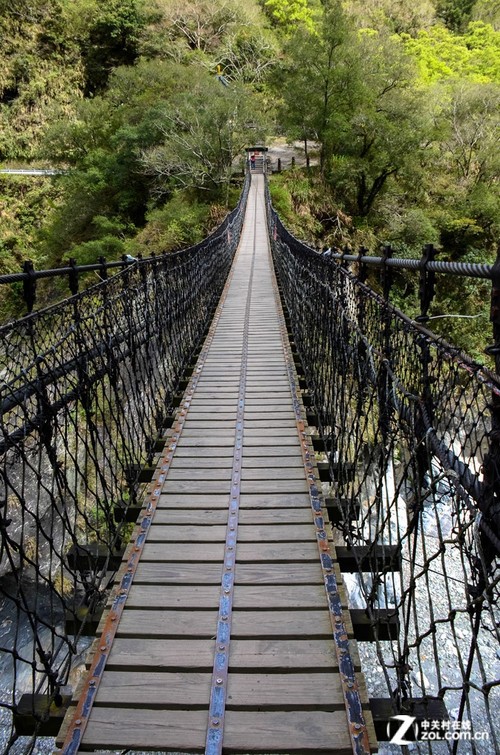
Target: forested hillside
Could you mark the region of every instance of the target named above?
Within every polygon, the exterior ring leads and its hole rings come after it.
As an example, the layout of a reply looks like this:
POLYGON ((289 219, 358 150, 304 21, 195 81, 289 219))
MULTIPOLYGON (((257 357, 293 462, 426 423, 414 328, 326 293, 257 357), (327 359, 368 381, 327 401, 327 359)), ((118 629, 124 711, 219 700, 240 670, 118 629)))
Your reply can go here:
MULTIPOLYGON (((57 178, 0 177, 0 271, 18 270, 22 259, 31 258, 37 267, 56 265, 72 256, 83 263, 104 255, 111 259, 127 252, 173 249, 199 239, 218 222, 237 194, 235 175, 244 144, 281 137, 299 142, 317 165, 308 171, 287 171, 273 179, 274 202, 288 224, 301 236, 317 244, 363 244, 373 250, 382 242, 392 243, 400 255, 418 256, 423 242, 437 243, 445 259, 493 260, 500 222, 498 187, 498 117, 500 97, 500 0, 346 0, 0 0, 0 161, 5 165, 33 163, 67 169, 57 178)), ((459 290, 449 287, 450 302, 459 290)))

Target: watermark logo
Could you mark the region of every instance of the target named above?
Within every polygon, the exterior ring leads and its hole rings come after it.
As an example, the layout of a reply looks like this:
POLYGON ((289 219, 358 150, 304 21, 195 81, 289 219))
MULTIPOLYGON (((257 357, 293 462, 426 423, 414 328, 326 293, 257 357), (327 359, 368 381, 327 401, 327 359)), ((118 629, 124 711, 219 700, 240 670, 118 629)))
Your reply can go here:
POLYGON ((403 714, 392 716, 387 726, 387 732, 390 743, 402 746, 418 740, 419 728, 416 722, 416 717, 403 714))
POLYGON ((390 743, 402 746, 417 741, 489 741, 489 733, 484 731, 473 731, 471 721, 457 721, 446 719, 421 719, 417 721, 416 717, 410 715, 400 714, 391 717, 387 727, 388 739, 390 743))

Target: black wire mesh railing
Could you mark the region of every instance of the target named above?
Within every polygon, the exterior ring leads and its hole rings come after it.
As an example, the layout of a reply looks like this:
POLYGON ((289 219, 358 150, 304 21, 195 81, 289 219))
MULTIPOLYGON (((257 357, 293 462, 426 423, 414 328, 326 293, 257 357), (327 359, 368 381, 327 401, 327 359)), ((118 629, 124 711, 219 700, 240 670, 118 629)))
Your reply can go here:
MULTIPOLYGON (((335 538, 351 550, 353 571, 344 575, 351 607, 365 614, 375 641, 360 643, 361 658, 371 699, 389 701, 392 714, 413 713, 419 709, 441 711, 437 720, 420 721, 419 752, 491 753, 500 751, 499 609, 500 487, 498 408, 500 401, 500 380, 391 306, 342 266, 311 251, 287 232, 267 201, 274 260, 283 301, 305 373, 330 478, 324 489, 337 527, 335 538)), ((423 718, 437 718, 429 711, 423 718)))
POLYGON ((238 206, 211 237, 189 249, 134 263, 122 272, 65 301, 0 328, 1 411, 0 474, 0 750, 14 753, 31 751, 38 731, 19 739, 27 697, 28 713, 42 724, 48 717, 50 707, 60 705, 68 684, 74 684, 75 665, 80 664, 85 634, 107 597, 107 589, 133 525, 127 522, 126 510, 141 502, 141 467, 153 460, 156 439, 163 431, 180 380, 206 330, 221 294, 239 238, 248 188, 247 182, 238 206))

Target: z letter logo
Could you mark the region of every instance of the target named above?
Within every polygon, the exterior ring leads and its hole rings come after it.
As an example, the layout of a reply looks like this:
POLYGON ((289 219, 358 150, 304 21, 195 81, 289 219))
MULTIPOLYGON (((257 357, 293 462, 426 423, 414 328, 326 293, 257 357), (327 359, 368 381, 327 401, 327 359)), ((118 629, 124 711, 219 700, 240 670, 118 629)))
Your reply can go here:
POLYGON ((398 715, 392 716, 387 728, 387 732, 390 739, 390 743, 402 746, 403 745, 411 744, 412 742, 403 738, 412 727, 416 720, 416 717, 402 714, 398 715), (390 723, 393 721, 401 721, 400 725, 395 734, 391 737, 391 731, 395 727, 390 723))

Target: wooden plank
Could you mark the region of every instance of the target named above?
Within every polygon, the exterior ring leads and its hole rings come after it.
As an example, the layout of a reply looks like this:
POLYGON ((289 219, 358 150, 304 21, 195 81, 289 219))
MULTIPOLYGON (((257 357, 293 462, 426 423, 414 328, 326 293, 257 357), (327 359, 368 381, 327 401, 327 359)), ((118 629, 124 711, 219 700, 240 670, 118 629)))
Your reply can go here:
POLYGON ((195 458, 198 460, 219 459, 226 461, 228 459, 232 460, 234 453, 234 441, 224 446, 217 444, 207 445, 204 447, 198 447, 193 451, 193 447, 184 445, 182 437, 175 452, 174 459, 175 464, 185 459, 192 460, 195 458))
POLYGON ((210 696, 211 674, 207 673, 190 671, 165 672, 143 671, 137 674, 119 670, 113 671, 109 670, 103 676, 94 703, 95 707, 106 706, 116 710, 117 706, 125 708, 131 707, 140 708, 145 706, 149 709, 201 709, 206 710, 210 696))
POLYGON ((182 438, 184 442, 189 438, 198 440, 203 439, 205 442, 211 438, 218 444, 221 440, 225 441, 230 440, 234 446, 234 440, 235 434, 234 427, 224 427, 220 429, 214 428, 210 433, 204 434, 200 433, 200 429, 187 427, 188 421, 182 431, 182 438))
MULTIPOLYGON (((241 492, 245 494, 266 493, 304 493, 309 490, 308 485, 305 479, 300 480, 296 479, 288 480, 284 479, 266 480, 250 480, 242 479, 241 486, 241 492)), ((171 483, 177 485, 182 483, 171 483)), ((207 485, 210 483, 204 483, 207 485)))
MULTIPOLYGON (((134 580, 134 584, 180 585, 185 584, 220 584, 222 573, 222 564, 212 563, 199 564, 195 563, 144 562, 140 561, 134 580)), ((235 582, 238 586, 246 584, 261 585, 305 584, 317 586, 322 584, 322 574, 319 563, 297 563, 293 562, 278 565, 265 563, 259 564, 245 564, 238 563, 236 567, 235 582)))
POLYGON ((185 544, 176 544, 154 543, 146 542, 140 561, 180 562, 184 561, 188 562, 197 561, 201 563, 210 562, 222 562, 224 555, 224 543, 201 543, 193 545, 185 544))
POLYGON ((147 542, 151 544, 155 542, 176 544, 187 543, 197 544, 198 543, 218 543, 225 542, 226 536, 226 525, 205 524, 205 526, 195 525, 191 526, 187 525, 156 525, 154 522, 148 534, 147 542))
POLYGON ((230 408, 225 410, 224 412, 203 411, 200 409, 196 408, 192 411, 189 409, 186 419, 185 427, 189 424, 204 422, 202 423, 211 423, 216 430, 234 428, 237 420, 237 411, 230 408))
POLYGON ((305 639, 322 638, 327 639, 332 637, 332 626, 327 609, 317 609, 306 611, 293 609, 279 611, 275 610, 260 611, 256 610, 241 610, 235 609, 233 613, 232 632, 232 638, 288 638, 305 639))
POLYGON ((230 480, 213 481, 195 480, 171 480, 167 478, 162 488, 162 494, 224 494, 229 495, 230 489, 230 480))
POLYGON ((242 493, 240 497, 240 506, 242 509, 247 508, 285 508, 306 507, 311 510, 310 498, 308 493, 281 493, 272 495, 259 493, 242 493))
MULTIPOLYGON (((309 494, 298 493, 300 494, 278 494, 274 495, 256 494, 241 494, 240 499, 240 509, 255 509, 304 508, 311 510, 309 494)), ((158 509, 167 508, 213 508, 217 507, 228 508, 228 494, 196 494, 174 493, 162 493, 159 499, 158 509)))
POLYGON ((344 711, 329 712, 321 711, 295 712, 266 712, 228 711, 225 722, 224 747, 232 753, 268 753, 272 751, 289 755, 317 755, 321 753, 328 755, 352 755, 352 748, 347 729, 346 715, 344 711))
MULTIPOLYGON (((219 508, 170 508, 157 509, 154 518, 154 525, 187 524, 191 525, 224 524, 228 521, 227 505, 219 508)), ((240 510, 239 519, 240 525, 285 524, 291 524, 296 523, 310 525, 312 521, 312 513, 309 508, 287 509, 246 509, 240 510)))
MULTIPOLYGON (((298 640, 277 638, 262 640, 257 639, 245 640, 235 639, 231 641, 230 656, 230 671, 243 671, 249 669, 262 670, 299 669, 318 672, 322 669, 338 670, 338 663, 333 638, 325 639, 302 639, 298 640)), ((355 642, 350 642, 351 653, 356 672, 360 669, 360 661, 355 642)))
MULTIPOLYGON (((207 468, 197 469, 196 466, 190 467, 177 468, 172 465, 168 473, 167 479, 168 481, 177 480, 202 480, 206 481, 223 480, 231 481, 231 471, 228 471, 227 467, 212 466, 207 468)), ((196 464, 194 460, 192 464, 196 464)))
POLYGON ((243 470, 258 469, 278 469, 289 468, 300 469, 304 475, 304 467, 302 457, 298 451, 293 455, 281 455, 281 454, 262 456, 251 456, 246 453, 244 447, 243 452, 242 464, 243 470))
POLYGON ((201 436, 199 432, 194 434, 190 434, 188 438, 183 433, 176 452, 177 453, 182 446, 184 449, 197 447, 214 449, 213 448, 227 447, 234 448, 234 436, 228 436, 213 438, 212 440, 206 436, 201 436))
POLYGON ((243 466, 244 466, 253 459, 266 458, 275 456, 279 456, 280 458, 289 457, 294 457, 295 459, 302 458, 300 454, 300 446, 297 438, 293 437, 288 439, 288 442, 278 445, 277 444, 270 449, 267 447, 260 447, 257 445, 251 445, 245 444, 243 450, 243 466))
POLYGON ((215 464, 218 470, 219 469, 231 470, 233 465, 233 454, 227 455, 220 457, 219 456, 215 462, 213 456, 211 457, 203 455, 193 456, 192 454, 189 456, 178 456, 176 452, 170 466, 170 470, 187 469, 201 470, 206 469, 213 469, 215 464))
POLYGON ((227 509, 228 505, 228 494, 189 495, 181 494, 177 495, 173 494, 161 494, 158 504, 157 511, 164 509, 178 509, 183 508, 190 509, 209 509, 220 508, 227 509))
POLYGON ((290 585, 308 584, 323 589, 322 571, 319 563, 299 563, 291 562, 277 566, 273 563, 263 563, 253 564, 237 563, 236 567, 235 580, 235 585, 254 585, 258 586, 273 585, 282 585, 286 591, 290 585))
POLYGON ((269 396, 266 392, 261 396, 256 396, 253 394, 247 394, 245 398, 245 409, 262 409, 266 410, 274 406, 279 407, 288 406, 293 409, 294 404, 291 398, 290 390, 284 391, 276 391, 269 396))
POLYGON ((305 478, 305 471, 303 466, 296 466, 292 467, 288 466, 281 467, 277 466, 267 466, 269 467, 253 468, 244 467, 242 473, 242 479, 246 481, 253 480, 272 480, 273 478, 277 478, 282 481, 287 480, 299 480, 303 481, 305 478))
MULTIPOLYGON (((231 485, 229 480, 183 480, 171 479, 168 476, 162 487, 162 493, 167 495, 190 494, 201 494, 205 493, 222 495, 225 494, 229 495, 231 485)), ((276 493, 307 493, 309 489, 305 479, 300 480, 296 479, 286 480, 279 479, 273 480, 247 480, 243 479, 241 482, 241 490, 242 494, 249 494, 262 493, 270 495, 276 493)))
POLYGON ((210 608, 219 603, 220 585, 182 586, 162 586, 138 585, 133 584, 127 598, 127 610, 140 609, 175 609, 210 608))
POLYGON ((326 605, 326 593, 322 584, 314 586, 310 585, 286 585, 239 585, 234 594, 233 603, 235 610, 252 609, 260 608, 264 610, 271 609, 318 609, 326 605))
MULTIPOLYGON (((238 550, 240 545, 247 543, 274 543, 281 544, 287 548, 289 543, 296 542, 302 543, 309 542, 316 546, 312 521, 308 524, 275 524, 251 525, 240 525, 238 529, 238 550)), ((165 525, 157 523, 155 519, 148 535, 147 543, 209 543, 226 541, 226 526, 212 524, 208 523, 204 525, 165 525)))
POLYGON ((284 402, 277 403, 275 402, 270 405, 261 405, 254 407, 249 407, 245 402, 245 410, 244 412, 245 420, 261 420, 269 422, 269 413, 272 413, 272 423, 274 423, 277 418, 281 423, 282 418, 294 418, 293 406, 291 400, 290 400, 286 406, 284 402))
POLYGON ((208 610, 159 610, 155 609, 141 610, 132 610, 127 607, 120 620, 117 632, 117 637, 148 638, 156 638, 187 639, 191 638, 207 640, 215 639, 217 628, 218 613, 216 603, 208 610))
POLYGON ((182 433, 193 433, 193 431, 207 432, 210 436, 219 437, 225 433, 234 432, 236 421, 236 415, 230 419, 217 419, 213 418, 207 419, 203 419, 192 417, 189 413, 182 433))
POLYGON ((266 509, 240 509, 239 516, 240 525, 275 524, 292 524, 297 523, 310 525, 312 521, 312 510, 308 507, 295 508, 285 509, 280 508, 266 509))
POLYGON ((214 401, 216 405, 226 405, 228 401, 238 400, 239 394, 236 386, 234 389, 228 389, 217 391, 204 386, 201 382, 197 386, 191 404, 192 406, 198 403, 204 403, 208 401, 214 401))
MULTIPOLYGON (((306 673, 240 674, 231 672, 228 680, 227 695, 227 710, 251 710, 255 708, 273 710, 340 710, 345 706, 339 677, 331 672, 316 674, 306 673)), ((102 678, 94 704, 114 708, 118 706, 132 707, 191 709, 198 708, 205 709, 210 696, 211 674, 191 671, 160 672, 152 671, 131 674, 126 671, 108 671, 102 678)))
POLYGON ((202 563, 174 562, 140 561, 134 579, 134 585, 146 584, 171 585, 220 585, 222 574, 222 563, 202 563))
POLYGON ((192 510, 190 508, 160 509, 155 512, 153 526, 162 525, 189 525, 193 526, 214 525, 226 525, 228 517, 227 505, 223 508, 199 508, 192 510))
MULTIPOLYGON (((326 595, 323 586, 299 585, 239 585, 234 593, 233 604, 235 610, 258 609, 266 610, 285 609, 303 610, 308 609, 319 609, 326 606, 326 595)), ((127 609, 191 609, 210 608, 218 603, 220 591, 219 585, 153 585, 145 584, 137 585, 133 583, 127 599, 127 609)))
POLYGON ((344 700, 339 676, 323 669, 323 673, 295 673, 291 671, 286 674, 273 673, 241 674, 231 671, 228 682, 227 695, 227 710, 249 710, 254 708, 272 710, 295 710, 299 711, 310 710, 344 710, 344 700))
MULTIPOLYGON (((291 639, 330 639, 332 635, 332 626, 327 609, 313 609, 309 611, 297 610, 293 609, 277 611, 271 610, 262 611, 256 610, 234 610, 231 637, 235 639, 253 638, 266 639, 286 638, 291 639)), ((152 638, 208 639, 215 638, 217 626, 217 610, 213 607, 204 611, 196 607, 189 611, 176 609, 144 609, 126 610, 121 618, 117 633, 117 637, 152 638)), ((349 636, 353 632, 348 628, 349 636)))
POLYGON ((260 429, 277 431, 282 430, 291 431, 292 438, 293 436, 292 432, 296 432, 296 422, 291 413, 272 413, 272 417, 265 417, 261 411, 259 414, 259 418, 249 418, 247 413, 245 414, 244 423, 244 434, 252 430, 256 430, 260 429))
POLYGON ((266 446, 272 446, 275 448, 280 448, 291 444, 293 438, 291 436, 289 432, 287 433, 283 430, 279 430, 275 431, 280 435, 274 435, 274 433, 270 433, 266 430, 251 430, 251 429, 245 432, 245 448, 253 446, 259 446, 263 448, 266 446))
POLYGON ((245 393, 247 398, 259 398, 263 396, 271 397, 276 394, 281 394, 290 391, 289 381, 285 378, 277 380, 270 384, 269 382, 256 380, 255 378, 247 379, 245 393))
POLYGON ((185 752, 203 752, 205 748, 207 717, 207 711, 199 710, 195 711, 131 709, 111 709, 104 707, 96 707, 84 735, 81 747, 82 751, 98 749, 133 749, 142 750, 146 749, 175 750, 185 752))

